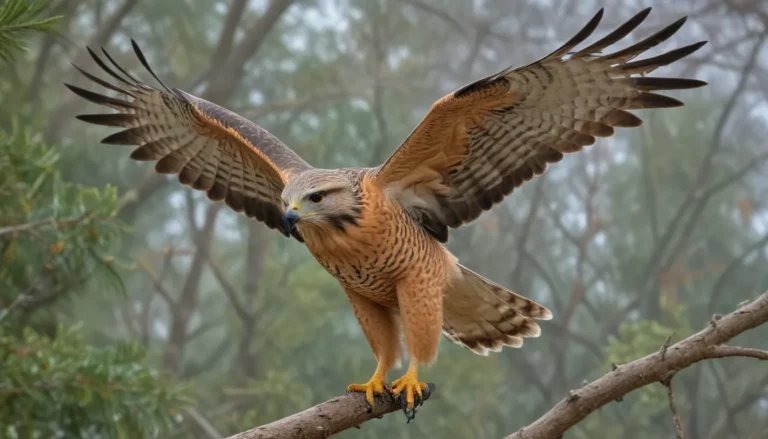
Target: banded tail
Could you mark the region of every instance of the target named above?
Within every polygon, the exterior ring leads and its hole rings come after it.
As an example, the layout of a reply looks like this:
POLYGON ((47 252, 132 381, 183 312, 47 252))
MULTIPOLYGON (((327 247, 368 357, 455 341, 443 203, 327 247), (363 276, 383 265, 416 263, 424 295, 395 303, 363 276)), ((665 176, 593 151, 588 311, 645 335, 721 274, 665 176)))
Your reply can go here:
POLYGON ((538 337, 541 331, 534 319, 550 320, 553 314, 545 307, 527 298, 521 296, 485 278, 459 264, 459 274, 446 289, 443 300, 443 333, 449 340, 462 345, 480 355, 488 355, 489 351, 499 352, 504 346, 517 347, 522 346, 524 337, 538 337))

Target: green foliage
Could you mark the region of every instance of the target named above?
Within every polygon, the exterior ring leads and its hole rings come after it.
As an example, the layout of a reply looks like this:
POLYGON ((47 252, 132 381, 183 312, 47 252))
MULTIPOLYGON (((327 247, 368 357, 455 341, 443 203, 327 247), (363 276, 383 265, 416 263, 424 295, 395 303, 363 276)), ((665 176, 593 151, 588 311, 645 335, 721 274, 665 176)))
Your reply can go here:
MULTIPOLYGON (((61 300, 95 287, 102 292, 125 291, 110 252, 117 244, 124 229, 116 218, 119 202, 116 188, 108 185, 98 188, 68 182, 62 176, 59 148, 47 144, 32 129, 15 118, 0 130, 0 436, 20 439, 46 437, 77 438, 106 438, 167 437, 182 422, 181 409, 188 404, 185 388, 166 376, 143 364, 148 350, 139 343, 117 342, 108 347, 91 346, 80 326, 66 326, 60 323, 68 313, 61 300)), ((58 17, 35 20, 45 9, 46 1, 8 0, 0 6, 0 59, 9 61, 13 52, 25 46, 17 36, 24 31, 50 31, 58 17)))
POLYGON ((117 244, 122 228, 116 218, 118 199, 115 187, 94 188, 63 181, 59 167, 60 149, 48 145, 26 128, 14 123, 12 132, 0 131, 0 301, 0 423, 3 437, 20 438, 47 437, 163 437, 178 428, 181 407, 188 403, 183 388, 143 363, 148 352, 140 344, 119 342, 105 349, 89 345, 79 327, 66 328, 57 323, 65 309, 59 300, 96 286, 101 292, 122 291, 123 287, 109 250, 117 244))
MULTIPOLYGON (((608 371, 612 364, 621 365, 636 360, 673 344, 691 334, 695 331, 689 321, 687 312, 684 306, 680 305, 672 307, 666 305, 662 308, 666 311, 662 320, 642 320, 625 322, 620 325, 618 337, 612 338, 606 349, 606 361, 603 369, 608 371)), ((634 416, 643 427, 648 428, 653 424, 653 416, 666 411, 667 396, 666 389, 660 385, 650 385, 642 388, 625 401, 624 406, 629 405, 634 416)))
POLYGON ((119 342, 110 347, 100 348, 87 344, 82 331, 76 327, 67 329, 56 323, 65 307, 52 305, 95 284, 103 291, 122 291, 122 284, 109 251, 117 242, 122 229, 115 216, 119 204, 115 187, 93 188, 63 181, 58 165, 60 150, 46 144, 29 130, 15 123, 12 133, 0 131, 0 290, 0 359, 0 425, 4 427, 3 437, 20 438, 44 437, 65 434, 57 437, 162 437, 177 428, 181 407, 187 403, 182 387, 143 364, 147 350, 139 344, 119 342))
POLYGON ((0 327, 0 358, 3 364, 3 372, 0 376, 0 436, 11 438, 59 437, 64 438, 138 438, 165 437, 181 421, 180 410, 189 402, 184 395, 184 389, 166 376, 140 364, 146 356, 146 349, 136 343, 121 343, 105 348, 97 348, 86 343, 79 327, 64 329, 60 327, 52 338, 26 328, 20 337, 10 334, 0 327))
POLYGON ((20 295, 28 308, 34 308, 57 300, 87 281, 100 281, 107 290, 122 289, 122 284, 116 272, 114 259, 107 255, 110 247, 116 245, 121 227, 115 218, 118 200, 116 189, 108 185, 102 189, 73 184, 63 180, 58 165, 60 154, 59 149, 45 144, 39 136, 15 122, 11 132, 0 131, 0 262, 0 298, 5 303, 11 303, 20 295))
POLYGON ((691 334, 694 330, 688 319, 687 313, 684 306, 680 305, 671 308, 666 308, 663 320, 646 320, 628 321, 620 324, 618 337, 612 339, 606 350, 606 366, 612 363, 623 364, 651 353, 660 349, 669 336, 669 345, 691 334))
POLYGON ((0 5, 0 59, 7 62, 12 60, 15 51, 24 50, 27 46, 26 41, 21 38, 25 33, 33 31, 42 32, 51 32, 55 30, 57 21, 61 19, 61 16, 55 16, 42 19, 38 18, 47 9, 50 0, 5 0, 0 5))

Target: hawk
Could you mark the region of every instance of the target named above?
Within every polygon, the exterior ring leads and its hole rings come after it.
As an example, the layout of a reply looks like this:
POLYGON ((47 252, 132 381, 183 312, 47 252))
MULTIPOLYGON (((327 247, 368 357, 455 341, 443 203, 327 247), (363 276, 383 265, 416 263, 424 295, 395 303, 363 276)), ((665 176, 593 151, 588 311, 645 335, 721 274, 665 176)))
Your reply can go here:
POLYGON ((450 230, 472 221, 518 187, 545 171, 547 165, 594 143, 596 137, 612 137, 615 127, 638 127, 642 121, 628 110, 675 107, 683 103, 655 91, 697 88, 707 83, 693 79, 645 76, 650 72, 689 55, 706 43, 702 41, 638 61, 634 58, 671 37, 683 25, 685 17, 627 48, 606 54, 602 51, 627 36, 650 14, 648 7, 601 39, 577 51, 572 50, 590 36, 603 16, 602 8, 573 38, 550 54, 531 64, 504 70, 471 83, 439 99, 413 131, 385 162, 376 168, 315 169, 265 129, 217 105, 175 88, 167 88, 153 72, 136 43, 132 42, 137 58, 162 87, 148 86, 123 69, 102 49, 105 60, 88 48, 96 64, 118 83, 107 82, 79 68, 83 76, 123 96, 110 97, 67 84, 68 88, 86 100, 115 109, 115 113, 79 115, 78 119, 95 124, 127 128, 103 139, 104 144, 137 145, 129 157, 141 161, 154 161, 157 173, 178 174, 179 181, 280 232, 305 243, 311 254, 342 286, 379 365, 367 383, 349 385, 348 391, 363 392, 371 408, 376 394, 388 392, 401 399, 409 420, 413 417, 427 385, 418 379, 418 367, 435 360, 440 334, 482 356, 506 346, 520 347, 525 337, 538 337, 541 331, 535 320, 550 320, 553 314, 540 304, 498 285, 461 265, 444 246, 450 230), (407 372, 387 389, 386 373, 400 361, 402 332, 409 360, 407 372))

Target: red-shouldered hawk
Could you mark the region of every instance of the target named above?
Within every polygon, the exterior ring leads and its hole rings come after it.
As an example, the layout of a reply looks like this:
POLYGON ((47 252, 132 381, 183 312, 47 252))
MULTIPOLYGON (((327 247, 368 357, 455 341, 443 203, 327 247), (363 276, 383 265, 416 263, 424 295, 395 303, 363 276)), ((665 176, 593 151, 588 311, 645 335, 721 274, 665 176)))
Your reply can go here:
MULTIPOLYGON (((472 83, 436 101, 424 119, 385 163, 378 167, 330 170, 313 168, 270 133, 234 113, 177 89, 155 88, 140 82, 120 67, 104 52, 109 65, 91 50, 95 62, 119 83, 115 86, 81 70, 91 80, 123 96, 110 97, 68 85, 73 92, 90 101, 114 108, 116 113, 77 116, 82 120, 96 124, 128 128, 104 139, 103 143, 139 145, 130 156, 136 160, 155 161, 159 173, 177 174, 181 183, 206 192, 212 200, 223 200, 232 208, 304 242, 316 260, 341 283, 379 364, 368 383, 350 385, 348 390, 363 392, 372 406, 375 394, 385 392, 385 375, 401 358, 400 336, 403 331, 410 363, 406 374, 392 383, 392 395, 403 397, 406 414, 411 420, 426 385, 417 379, 417 367, 435 359, 440 334, 482 356, 506 346, 521 347, 524 337, 537 337, 541 331, 534 319, 548 320, 553 316, 544 306, 493 283, 461 265, 444 246, 450 229, 472 221, 518 187, 570 153, 614 133, 614 127, 637 127, 642 121, 627 110, 682 106, 680 101, 653 92, 704 86, 699 80, 645 76, 651 71, 680 59, 702 47, 703 41, 642 60, 631 60, 672 36, 684 24, 684 18, 635 44, 609 54, 601 52, 623 38, 648 17, 649 7, 603 38, 581 50, 571 51, 595 30, 603 14, 602 10, 570 41, 538 61, 519 68, 510 68, 472 83)), ((133 46, 141 63, 156 78, 135 42, 133 46)))

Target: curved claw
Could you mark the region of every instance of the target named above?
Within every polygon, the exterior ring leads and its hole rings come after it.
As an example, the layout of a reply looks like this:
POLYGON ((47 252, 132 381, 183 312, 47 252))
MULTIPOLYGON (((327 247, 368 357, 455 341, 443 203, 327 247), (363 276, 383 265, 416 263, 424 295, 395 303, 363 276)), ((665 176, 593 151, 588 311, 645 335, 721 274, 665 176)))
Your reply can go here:
POLYGON ((408 407, 407 397, 406 393, 401 393, 399 397, 400 403, 402 407, 408 423, 415 419, 416 414, 423 403, 422 398, 418 394, 414 396, 414 404, 412 409, 408 407))
POLYGON ((374 401, 374 397, 376 394, 383 395, 385 392, 385 384, 384 377, 377 374, 375 374, 366 384, 350 384, 347 388, 347 392, 361 392, 365 394, 368 414, 372 412, 375 404, 374 401))
POLYGON ((409 371, 402 377, 392 382, 392 395, 400 400, 401 405, 407 419, 408 423, 415 418, 416 413, 422 404, 424 399, 429 396, 429 389, 427 384, 419 381, 418 380, 415 372, 409 371))

